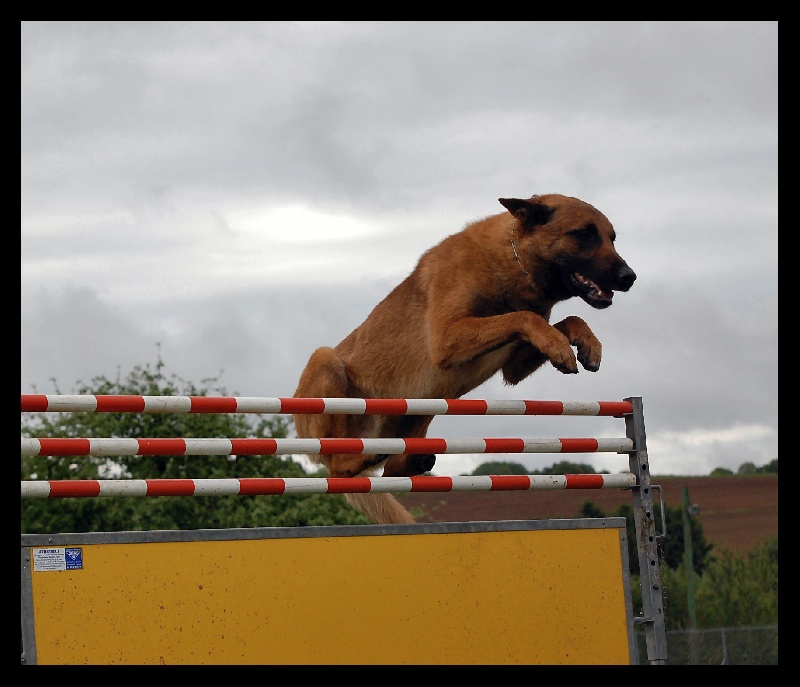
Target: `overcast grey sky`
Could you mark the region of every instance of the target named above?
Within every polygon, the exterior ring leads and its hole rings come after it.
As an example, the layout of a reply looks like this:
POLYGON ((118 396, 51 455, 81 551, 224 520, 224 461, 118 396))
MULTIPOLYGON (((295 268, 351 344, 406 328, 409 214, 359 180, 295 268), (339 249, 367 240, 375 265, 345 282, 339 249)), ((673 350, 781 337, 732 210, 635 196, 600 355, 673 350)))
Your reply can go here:
MULTIPOLYGON (((616 227, 618 250, 639 276, 634 287, 600 312, 575 299, 556 306, 553 321, 573 313, 585 318, 604 344, 601 370, 564 376, 548 365, 514 388, 493 377, 467 398, 562 400, 642 398, 653 474, 707 474, 715 468, 766 463, 778 456, 778 108, 778 24, 773 22, 25 22, 21 26, 21 393, 71 393, 94 377, 125 375, 136 365, 164 361, 166 373, 197 383, 215 376, 231 396, 290 396, 313 349, 340 342, 413 267, 422 252, 474 220, 503 210, 497 199, 555 192, 578 197, 599 208, 616 227)), ((624 436, 622 421, 599 418, 436 417, 428 436, 624 436)), ((498 456, 440 456, 434 474, 460 474, 498 456)), ((565 458, 613 472, 628 469, 625 455, 574 454, 565 458)), ((560 456, 512 454, 509 458, 536 470, 553 464, 560 456)))

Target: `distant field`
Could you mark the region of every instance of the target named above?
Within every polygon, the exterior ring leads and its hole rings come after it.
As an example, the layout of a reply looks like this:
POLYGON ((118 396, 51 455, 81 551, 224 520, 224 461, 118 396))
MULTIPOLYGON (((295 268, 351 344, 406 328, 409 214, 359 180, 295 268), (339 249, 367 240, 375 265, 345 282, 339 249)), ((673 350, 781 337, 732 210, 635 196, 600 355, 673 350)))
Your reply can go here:
MULTIPOLYGON (((651 483, 661 486, 666 506, 680 506, 682 489, 688 488, 690 503, 700 505, 698 517, 707 541, 717 548, 746 550, 778 533, 778 475, 709 477, 652 477, 651 483)), ((461 522, 470 520, 545 519, 578 517, 581 505, 589 500, 607 513, 624 503, 632 503, 630 492, 618 490, 561 490, 557 491, 412 493, 398 496, 405 506, 423 513, 420 522, 461 522)))

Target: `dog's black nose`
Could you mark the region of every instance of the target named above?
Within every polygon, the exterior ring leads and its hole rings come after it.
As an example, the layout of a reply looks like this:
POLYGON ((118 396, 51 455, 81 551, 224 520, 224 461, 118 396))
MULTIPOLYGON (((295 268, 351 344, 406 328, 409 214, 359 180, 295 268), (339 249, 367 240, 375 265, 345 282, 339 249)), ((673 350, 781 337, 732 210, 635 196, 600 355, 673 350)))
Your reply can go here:
POLYGON ((626 291, 630 289, 637 277, 634 271, 626 264, 624 264, 619 271, 618 275, 618 279, 620 286, 620 290, 626 291))

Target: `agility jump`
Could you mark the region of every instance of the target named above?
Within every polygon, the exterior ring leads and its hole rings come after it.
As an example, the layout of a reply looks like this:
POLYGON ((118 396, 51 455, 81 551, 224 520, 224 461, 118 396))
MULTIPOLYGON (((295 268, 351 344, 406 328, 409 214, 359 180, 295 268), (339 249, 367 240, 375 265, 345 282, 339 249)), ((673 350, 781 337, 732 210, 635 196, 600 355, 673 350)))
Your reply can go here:
POLYGON ((653 506, 641 398, 607 402, 509 401, 423 399, 315 399, 36 395, 22 395, 22 412, 194 412, 523 415, 603 415, 625 418, 625 438, 345 439, 198 439, 22 438, 22 455, 264 455, 326 450, 322 442, 337 442, 336 452, 377 452, 371 442, 391 442, 380 450, 450 453, 582 453, 604 451, 628 454, 629 472, 605 475, 504 475, 457 477, 258 478, 210 480, 22 480, 22 498, 129 496, 275 495, 293 493, 435 492, 613 488, 630 490, 633 500, 643 602, 642 616, 632 617, 624 518, 360 526, 164 532, 22 535, 23 663, 239 662, 244 663, 633 663, 636 659, 634 625, 644 626, 649 664, 666 664, 666 643, 653 506), (314 629, 328 613, 337 620, 336 632, 344 637, 375 636, 387 615, 402 615, 405 638, 377 648, 357 642, 330 652, 325 629, 314 629), (324 600, 304 587, 322 613, 293 597, 280 597, 277 590, 294 590, 296 577, 319 586, 319 576, 296 563, 301 560, 326 571, 324 600), (354 571, 370 576, 395 599, 347 592, 354 571), (534 599, 498 604, 494 587, 528 590, 535 579, 534 599), (257 567, 219 578, 219 557, 258 561, 257 567), (69 569, 42 562, 67 550, 80 551, 86 567, 69 569), (162 581, 166 595, 154 601, 151 588, 134 593, 136 574, 162 581), (96 620, 103 614, 102 631, 86 627, 86 613, 96 620), (463 566, 481 572, 474 587, 463 566), (227 638, 201 645, 221 629, 227 638), (411 570, 397 563, 400 555, 415 563, 411 570), (453 598, 453 585, 468 596, 453 598), (131 605, 150 609, 148 613, 133 612, 131 605), (231 587, 244 593, 222 593, 231 587))

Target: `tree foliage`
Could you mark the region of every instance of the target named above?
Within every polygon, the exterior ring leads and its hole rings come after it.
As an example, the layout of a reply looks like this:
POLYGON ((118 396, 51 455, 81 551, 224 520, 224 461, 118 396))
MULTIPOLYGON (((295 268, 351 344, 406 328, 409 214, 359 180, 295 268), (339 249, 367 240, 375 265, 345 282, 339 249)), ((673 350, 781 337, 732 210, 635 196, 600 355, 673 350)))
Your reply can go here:
POLYGON ((777 536, 741 554, 725 549, 717 553, 707 566, 699 580, 696 592, 696 601, 698 624, 703 627, 717 627, 774 624, 778 623, 778 540, 777 536))
MULTIPOLYGON (((697 575, 694 582, 697 629, 769 625, 778 624, 778 537, 773 537, 745 552, 723 549, 710 558, 702 575, 697 575)), ((665 615, 668 630, 680 630, 691 628, 688 599, 688 585, 685 565, 682 561, 676 568, 662 566, 661 573, 665 615)), ((638 579, 632 578, 632 601, 635 608, 641 607, 641 592, 638 579)))
POLYGON ((735 474, 739 475, 770 474, 778 474, 778 457, 768 463, 762 466, 756 466, 752 461, 747 461, 741 464, 735 473, 731 470, 723 467, 716 467, 710 474, 710 476, 730 476, 735 474))
MULTIPOLYGON (((36 533, 215 528, 354 524, 371 522, 348 506, 341 495, 313 494, 314 495, 73 498, 49 499, 27 498, 21 501, 22 533, 36 533)), ((279 415, 182 413, 156 414, 75 412, 22 414, 22 435, 32 437, 189 438, 286 437, 291 428, 291 420, 279 415)), ((273 455, 251 456, 186 456, 116 456, 112 459, 92 456, 22 456, 21 463, 21 480, 197 478, 271 477, 307 477, 301 465, 291 459, 273 455)), ((204 379, 200 387, 165 373, 160 359, 155 366, 135 366, 124 379, 114 381, 98 376, 88 384, 81 384, 75 394, 228 396, 227 390, 215 386, 217 379, 204 379)))
POLYGON ((471 473, 473 476, 486 475, 516 475, 529 474, 527 468, 523 465, 517 462, 489 461, 481 464, 471 473))
POLYGON ((590 464, 576 463, 569 461, 563 460, 553 464, 553 465, 548 468, 543 469, 540 473, 533 473, 536 474, 553 475, 576 474, 594 474, 595 470, 590 464))
POLYGON ((777 457, 765 465, 756 468, 756 473, 761 474, 778 474, 778 459, 777 457))
POLYGON ((516 475, 520 474, 543 475, 584 474, 594 474, 595 470, 591 465, 566 461, 560 461, 547 468, 540 470, 533 471, 529 470, 523 465, 517 462, 499 461, 489 461, 481 464, 471 473, 473 476, 484 475, 516 475))
POLYGON ((709 476, 714 477, 730 476, 734 474, 732 470, 722 467, 717 467, 711 471, 709 476))

